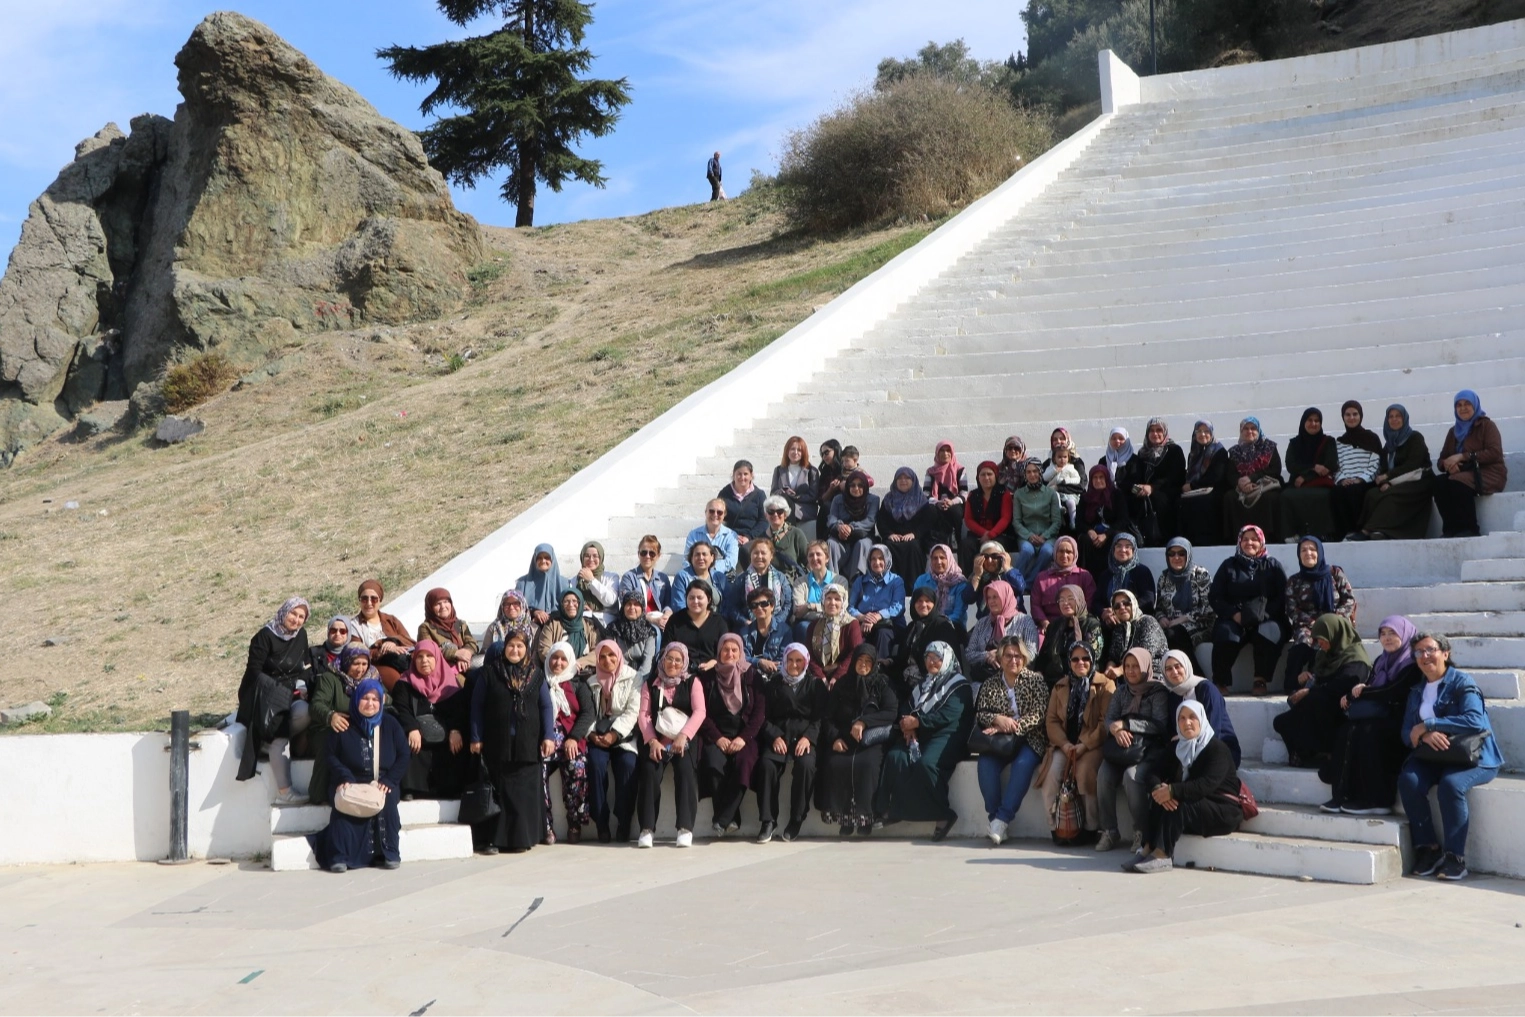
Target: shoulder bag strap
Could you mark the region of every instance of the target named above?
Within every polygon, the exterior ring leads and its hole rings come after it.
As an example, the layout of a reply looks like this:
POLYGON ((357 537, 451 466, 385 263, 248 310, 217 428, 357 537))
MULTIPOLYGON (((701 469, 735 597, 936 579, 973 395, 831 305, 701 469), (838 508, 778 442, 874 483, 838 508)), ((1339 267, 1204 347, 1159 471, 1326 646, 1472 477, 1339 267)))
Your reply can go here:
POLYGON ((373 783, 379 783, 380 732, 380 723, 373 731, 372 737, 373 759, 373 783))

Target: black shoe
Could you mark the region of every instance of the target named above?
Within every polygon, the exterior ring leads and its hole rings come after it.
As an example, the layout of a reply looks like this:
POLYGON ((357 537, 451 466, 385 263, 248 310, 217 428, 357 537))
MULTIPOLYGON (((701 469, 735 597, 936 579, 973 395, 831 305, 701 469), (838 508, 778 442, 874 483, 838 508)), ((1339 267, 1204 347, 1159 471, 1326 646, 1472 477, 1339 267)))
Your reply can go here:
POLYGON ((776 827, 774 822, 771 821, 762 823, 756 842, 760 844, 765 844, 770 842, 773 838, 776 827))
POLYGON ((387 870, 397 870, 400 866, 400 860, 384 859, 380 862, 380 868, 387 870))
POLYGON ((1442 863, 1445 859, 1445 853, 1436 845, 1418 847, 1414 851, 1414 864, 1411 870, 1411 875, 1423 877, 1434 875, 1440 868, 1442 863))
POLYGON ((1339 799, 1332 798, 1319 806, 1320 811, 1327 814, 1338 814, 1342 812, 1342 805, 1339 799))
POLYGON ((931 834, 931 840, 934 842, 941 842, 947 837, 955 821, 954 819, 947 819, 937 824, 931 834))
POLYGON ((1368 535, 1369 539, 1378 541, 1391 539, 1389 535, 1382 531, 1371 531, 1368 535))
POLYGON ((842 822, 839 827, 839 836, 845 838, 849 838, 854 835, 857 829, 856 823, 851 822, 842 822))
POLYGON ((494 856, 499 853, 499 849, 493 845, 489 845, 479 849, 477 853, 487 856, 494 856))
POLYGON ((1441 864, 1435 874, 1437 878, 1449 881, 1459 881, 1465 879, 1469 874, 1462 858, 1453 854, 1446 853, 1441 864))
POLYGON ((609 828, 607 825, 597 826, 597 839, 599 844, 607 844, 612 842, 613 837, 609 828))
POLYGON ((1370 539, 1369 535, 1362 531, 1358 530, 1347 534, 1346 541, 1366 541, 1370 539))
POLYGON ((624 844, 630 842, 631 838, 631 832, 629 824, 618 824, 614 838, 615 842, 624 844))
POLYGON ((800 825, 791 821, 785 828, 779 838, 784 842, 791 842, 798 838, 800 833, 800 825))
POLYGON ((857 830, 859 837, 869 837, 873 829, 873 823, 868 821, 858 823, 857 830))
POLYGON ((329 870, 331 873, 340 874, 347 872, 348 867, 346 863, 340 862, 336 862, 329 866, 329 870))

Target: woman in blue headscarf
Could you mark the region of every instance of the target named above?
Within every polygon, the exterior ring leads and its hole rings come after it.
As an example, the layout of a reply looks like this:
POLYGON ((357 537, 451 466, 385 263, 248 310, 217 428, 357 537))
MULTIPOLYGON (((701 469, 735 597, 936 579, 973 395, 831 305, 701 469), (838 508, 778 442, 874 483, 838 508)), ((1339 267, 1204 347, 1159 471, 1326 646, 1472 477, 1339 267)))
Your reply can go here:
POLYGON ((407 737, 396 718, 384 711, 385 690, 379 680, 366 678, 358 682, 351 695, 347 726, 329 737, 328 768, 332 776, 327 801, 332 804, 344 784, 376 784, 385 794, 385 804, 378 814, 364 819, 332 810, 328 827, 310 838, 320 867, 338 873, 375 864, 390 870, 400 866, 399 835, 399 789, 410 758, 407 737))
POLYGON ((1327 613, 1335 613, 1354 621, 1357 605, 1353 588, 1342 568, 1328 563, 1323 542, 1314 536, 1303 536, 1296 547, 1299 570, 1288 575, 1286 593, 1286 611, 1292 632, 1286 657, 1284 676, 1284 691, 1290 694, 1312 681, 1312 666, 1317 651, 1312 630, 1318 618, 1327 613))
POLYGON ((518 579, 515 588, 524 598, 528 609, 537 626, 544 626, 559 609, 561 597, 568 585, 562 578, 554 548, 548 543, 542 543, 536 547, 533 553, 528 572, 518 579))
POLYGON ((1438 462, 1439 476, 1434 488, 1434 500, 1442 518, 1442 535, 1446 537, 1480 536, 1475 497, 1500 492, 1508 481, 1500 432, 1493 421, 1486 416, 1477 394, 1471 390, 1462 390, 1456 394, 1453 405, 1455 421, 1443 444, 1438 462))
POLYGON ((1410 426, 1408 411, 1402 405, 1394 404, 1387 408, 1383 429, 1384 442, 1379 471, 1364 499, 1361 528, 1346 539, 1422 539, 1426 534, 1430 520, 1434 477, 1425 437, 1410 426))

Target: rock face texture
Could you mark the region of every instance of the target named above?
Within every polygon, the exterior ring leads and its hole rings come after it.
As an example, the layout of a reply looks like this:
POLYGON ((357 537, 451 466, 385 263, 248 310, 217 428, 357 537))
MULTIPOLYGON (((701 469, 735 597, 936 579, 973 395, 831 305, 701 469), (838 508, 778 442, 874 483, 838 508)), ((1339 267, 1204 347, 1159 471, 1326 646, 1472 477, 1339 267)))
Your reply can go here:
POLYGON ((216 348, 252 360, 303 332, 437 317, 458 305, 468 289, 466 270, 484 256, 476 222, 453 208, 446 185, 411 132, 380 115, 354 91, 334 80, 262 24, 231 12, 206 17, 176 57, 182 101, 173 121, 150 115, 133 119, 129 136, 112 124, 78 146, 75 159, 33 204, 0 287, 0 463, 72 419, 97 399, 126 399, 183 351, 216 348))

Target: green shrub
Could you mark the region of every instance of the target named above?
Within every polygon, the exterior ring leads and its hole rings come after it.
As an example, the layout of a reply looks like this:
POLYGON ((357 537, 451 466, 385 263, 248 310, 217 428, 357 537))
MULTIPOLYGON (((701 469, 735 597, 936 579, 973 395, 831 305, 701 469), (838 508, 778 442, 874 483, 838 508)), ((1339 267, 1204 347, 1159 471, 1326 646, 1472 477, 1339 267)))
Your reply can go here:
POLYGON ((204 402, 226 389, 238 377, 238 370, 222 352, 206 351, 168 368, 161 385, 161 393, 165 410, 168 414, 177 414, 204 402))
POLYGON ((778 179, 790 218, 799 227, 814 230, 832 230, 904 219, 938 218, 986 193, 1052 144, 1052 120, 1046 112, 1015 108, 1004 96, 983 88, 965 88, 929 75, 913 75, 884 89, 856 94, 841 107, 786 138, 778 179))

